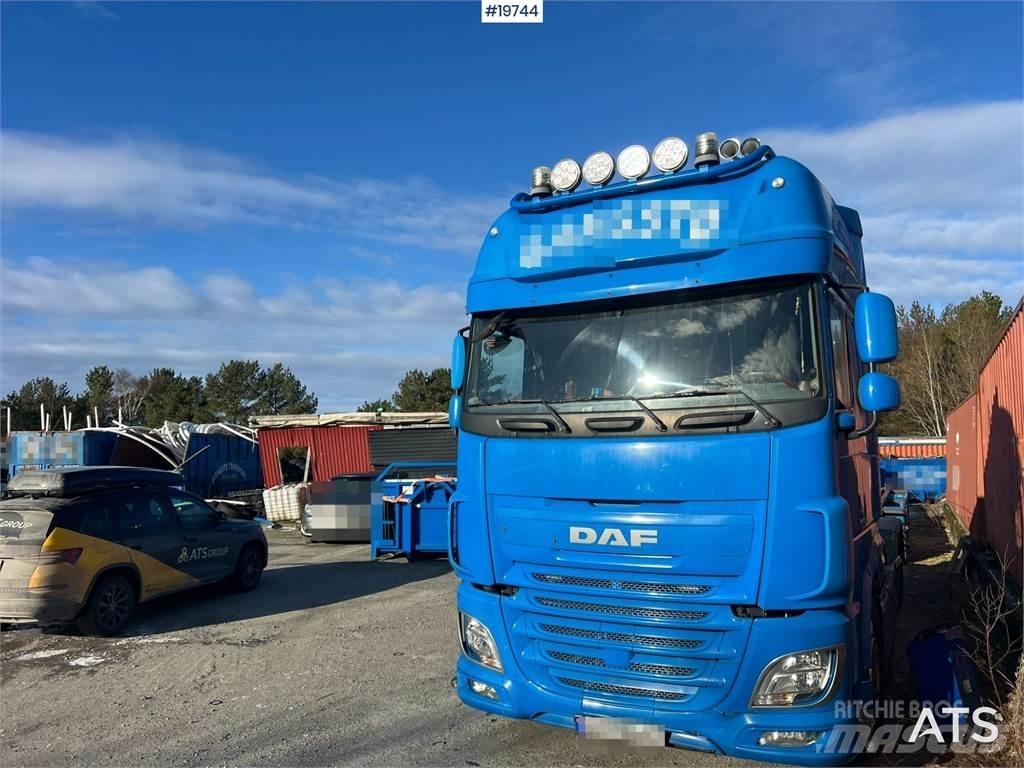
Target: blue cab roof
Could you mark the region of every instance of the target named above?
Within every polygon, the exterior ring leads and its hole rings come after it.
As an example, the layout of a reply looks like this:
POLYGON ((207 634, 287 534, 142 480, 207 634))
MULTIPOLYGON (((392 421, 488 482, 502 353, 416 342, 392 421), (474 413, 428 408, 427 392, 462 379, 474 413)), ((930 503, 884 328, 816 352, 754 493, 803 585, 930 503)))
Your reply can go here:
POLYGON ((468 289, 467 310, 472 313, 562 304, 795 275, 829 275, 838 283, 865 284, 859 215, 852 209, 836 205, 827 190, 806 167, 765 147, 741 160, 565 194, 541 197, 517 195, 485 237, 468 289))

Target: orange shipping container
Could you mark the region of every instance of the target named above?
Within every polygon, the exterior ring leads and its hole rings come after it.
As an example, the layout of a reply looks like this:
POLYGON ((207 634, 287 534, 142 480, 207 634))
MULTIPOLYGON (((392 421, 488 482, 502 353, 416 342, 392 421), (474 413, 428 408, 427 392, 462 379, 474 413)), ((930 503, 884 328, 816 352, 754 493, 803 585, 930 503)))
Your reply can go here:
POLYGON ((946 456, 946 440, 942 438, 890 437, 878 437, 879 455, 883 458, 930 458, 946 456))

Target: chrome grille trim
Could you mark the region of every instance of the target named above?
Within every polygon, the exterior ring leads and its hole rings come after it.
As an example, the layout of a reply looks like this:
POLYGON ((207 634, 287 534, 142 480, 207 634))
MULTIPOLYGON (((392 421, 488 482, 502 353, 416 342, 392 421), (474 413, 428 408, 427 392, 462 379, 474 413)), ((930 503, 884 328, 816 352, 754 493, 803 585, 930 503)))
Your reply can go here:
POLYGON ((647 635, 636 635, 625 633, 606 632, 544 623, 539 626, 545 632, 567 636, 581 638, 619 642, 630 644, 635 643, 649 646, 679 648, 691 650, 704 646, 704 641, 685 638, 670 638, 647 635))
POLYGON ((542 606, 595 613, 646 618, 694 620, 699 620, 707 615, 707 611, 698 611, 694 610, 623 606, 540 597, 536 600, 542 606))
POLYGON ((552 651, 548 654, 556 660, 568 663, 598 667, 604 667, 605 663, 603 659, 596 657, 558 651, 552 651))
POLYGON ((680 692, 649 689, 640 687, 587 681, 571 678, 557 678, 562 683, 569 686, 602 693, 628 696, 647 697, 652 697, 656 699, 670 701, 681 701, 687 696, 680 692))
POLYGON ((605 589, 619 589, 629 591, 655 593, 693 595, 699 595, 707 593, 711 589, 711 585, 693 584, 673 584, 639 581, 620 581, 604 578, 597 578, 541 573, 533 572, 532 577, 541 583, 605 589))
POLYGON ((690 667, 682 667, 663 664, 645 663, 637 663, 635 662, 630 665, 630 670, 644 673, 677 676, 688 676, 693 674, 696 670, 690 667))

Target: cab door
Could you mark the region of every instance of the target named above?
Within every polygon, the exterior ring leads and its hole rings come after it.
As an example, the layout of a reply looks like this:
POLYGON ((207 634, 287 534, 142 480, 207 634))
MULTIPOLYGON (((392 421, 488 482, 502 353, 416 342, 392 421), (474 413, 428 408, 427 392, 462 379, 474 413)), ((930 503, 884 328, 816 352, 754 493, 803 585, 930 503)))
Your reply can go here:
POLYGON ((122 497, 119 514, 121 543, 128 548, 132 562, 139 572, 142 589, 140 600, 148 599, 159 594, 199 583, 182 569, 180 564, 186 547, 185 536, 171 505, 162 493, 140 491, 122 497))
POLYGON ((186 556, 178 566, 193 577, 206 583, 222 580, 232 572, 237 556, 237 537, 231 535, 223 521, 223 517, 199 498, 174 490, 167 492, 166 497, 173 508, 184 535, 185 547, 182 554, 186 556))

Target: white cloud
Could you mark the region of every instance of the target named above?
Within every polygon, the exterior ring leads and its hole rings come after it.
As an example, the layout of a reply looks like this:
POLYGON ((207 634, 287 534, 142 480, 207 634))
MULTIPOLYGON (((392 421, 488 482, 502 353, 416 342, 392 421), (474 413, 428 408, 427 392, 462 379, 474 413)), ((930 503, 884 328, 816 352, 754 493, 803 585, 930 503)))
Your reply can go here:
POLYGON ((1008 303, 1015 304, 1024 286, 1024 143, 1020 141, 1024 123, 1024 102, 1011 100, 917 109, 838 129, 766 129, 759 133, 778 153, 799 159, 819 177, 840 203, 857 208, 862 216, 869 282, 881 291, 884 285, 896 301, 904 303, 917 299, 940 305, 961 299, 984 288, 1000 294, 1008 303))
POLYGON ((286 178, 231 155, 153 139, 121 138, 98 141, 71 140, 39 133, 4 131, 1 137, 3 203, 6 209, 41 208, 103 214, 118 218, 156 222, 166 226, 206 226, 242 222, 331 230, 352 234, 374 241, 449 251, 476 252, 489 223, 503 207, 502 199, 446 192, 428 179, 413 177, 393 181, 364 178, 335 179, 312 176, 286 178))
POLYGON ((190 375, 206 373, 231 358, 258 358, 265 364, 284 361, 320 397, 321 409, 349 409, 366 399, 390 396, 402 374, 412 367, 432 368, 446 365, 450 338, 465 321, 461 286, 423 285, 408 288, 393 280, 355 279, 344 283, 331 279, 296 282, 270 294, 259 291, 247 281, 232 274, 208 274, 193 284, 162 268, 132 269, 110 264, 74 265, 38 259, 23 263, 7 261, 4 265, 3 318, 3 363, 1 388, 5 393, 33 376, 49 375, 79 388, 87 369, 96 364, 127 367, 140 373, 165 364, 190 375))

